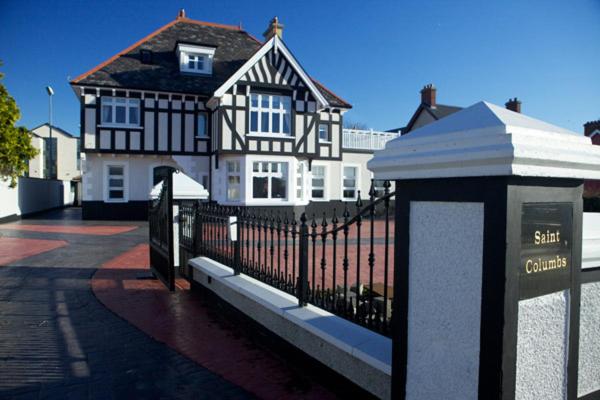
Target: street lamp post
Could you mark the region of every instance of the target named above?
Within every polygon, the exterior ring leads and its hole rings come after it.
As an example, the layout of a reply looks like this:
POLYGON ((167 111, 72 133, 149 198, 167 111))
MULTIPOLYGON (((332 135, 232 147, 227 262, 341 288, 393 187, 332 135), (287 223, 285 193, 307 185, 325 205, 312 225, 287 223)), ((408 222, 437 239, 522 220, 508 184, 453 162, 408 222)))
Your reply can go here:
POLYGON ((52 96, 55 94, 51 86, 45 87, 49 97, 49 140, 50 144, 49 149, 50 155, 49 160, 50 158, 50 177, 51 179, 55 178, 54 169, 53 145, 52 138, 53 121, 52 120, 52 96))

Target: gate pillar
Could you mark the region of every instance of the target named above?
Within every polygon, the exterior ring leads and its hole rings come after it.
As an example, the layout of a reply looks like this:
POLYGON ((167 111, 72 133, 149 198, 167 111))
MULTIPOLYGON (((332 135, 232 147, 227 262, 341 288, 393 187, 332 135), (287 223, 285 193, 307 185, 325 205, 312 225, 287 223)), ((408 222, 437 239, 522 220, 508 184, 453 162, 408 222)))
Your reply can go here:
POLYGON ((392 396, 398 399, 577 399, 578 346, 582 223, 582 187, 584 178, 600 179, 600 148, 592 146, 589 138, 485 102, 481 102, 392 141, 368 163, 376 178, 396 180, 395 270, 394 285, 392 396))

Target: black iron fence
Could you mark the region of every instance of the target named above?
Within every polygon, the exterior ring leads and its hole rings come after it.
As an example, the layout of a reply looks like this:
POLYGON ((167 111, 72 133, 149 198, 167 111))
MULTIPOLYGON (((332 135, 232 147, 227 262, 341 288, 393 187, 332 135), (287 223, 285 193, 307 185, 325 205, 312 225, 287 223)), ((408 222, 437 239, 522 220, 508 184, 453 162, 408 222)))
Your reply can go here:
POLYGON ((236 274, 243 273, 297 297, 300 305, 312 304, 385 335, 390 335, 393 291, 392 287, 393 265, 393 217, 390 212, 394 193, 390 192, 390 183, 386 181, 378 189, 372 184, 367 205, 359 197, 355 204, 338 211, 334 209, 332 217, 301 214, 300 218, 274 211, 257 211, 250 208, 229 207, 203 203, 193 203, 180 207, 180 245, 186 253, 186 260, 192 256, 205 256, 232 267, 236 274), (238 239, 230 241, 229 233, 231 223, 238 239))

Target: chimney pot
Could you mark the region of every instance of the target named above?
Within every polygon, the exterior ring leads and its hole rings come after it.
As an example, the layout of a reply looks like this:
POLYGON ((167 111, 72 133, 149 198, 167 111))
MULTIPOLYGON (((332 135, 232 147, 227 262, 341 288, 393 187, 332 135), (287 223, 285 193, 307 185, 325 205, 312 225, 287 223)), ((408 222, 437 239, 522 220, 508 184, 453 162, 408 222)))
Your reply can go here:
POLYGON ((177 17, 177 19, 181 19, 186 17, 185 11, 183 8, 179 10, 177 17))
POLYGON ((276 35, 281 39, 283 38, 282 37, 284 25, 279 22, 278 17, 274 17, 270 22, 268 27, 267 29, 263 34, 263 36, 265 40, 266 41, 270 40, 274 35, 276 35))
POLYGON ((584 124, 584 135, 589 137, 595 132, 600 129, 600 120, 596 120, 594 121, 590 121, 584 124))
POLYGON ((421 103, 424 104, 428 105, 433 108, 437 107, 436 106, 436 89, 434 85, 432 84, 426 84, 420 92, 421 94, 421 103))
POLYGON ((505 103, 505 107, 509 110, 514 112, 521 113, 521 101, 519 101, 516 96, 514 99, 509 98, 508 102, 505 103))

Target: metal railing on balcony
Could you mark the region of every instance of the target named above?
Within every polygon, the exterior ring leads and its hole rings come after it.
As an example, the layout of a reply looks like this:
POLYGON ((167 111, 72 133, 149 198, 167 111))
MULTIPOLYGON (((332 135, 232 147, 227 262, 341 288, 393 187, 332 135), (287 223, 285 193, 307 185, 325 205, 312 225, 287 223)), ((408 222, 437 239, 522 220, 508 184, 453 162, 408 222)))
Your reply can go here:
POLYGON ((345 149, 366 150, 373 151, 383 149, 388 141, 398 137, 401 133, 391 132, 385 132, 370 130, 347 129, 343 129, 343 136, 342 147, 345 149))
POLYGON ((391 334, 393 256, 393 216, 390 205, 393 201, 394 193, 390 191, 390 183, 386 181, 379 191, 374 184, 370 191, 370 201, 364 206, 359 196, 352 213, 347 207, 339 212, 334 209, 332 218, 303 215, 298 219, 293 215, 285 215, 274 211, 260 212, 247 208, 221 206, 214 204, 198 203, 180 208, 180 246, 184 246, 189 255, 208 257, 231 267, 236 274, 243 273, 297 297, 300 307, 309 303, 387 336, 391 334), (237 241, 230 241, 228 232, 231 223, 230 216, 236 217, 235 225, 237 241))

